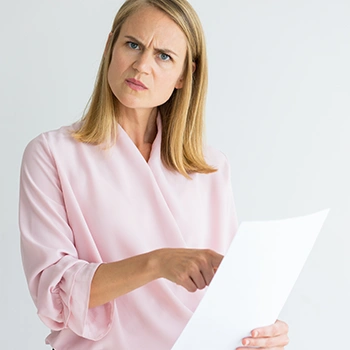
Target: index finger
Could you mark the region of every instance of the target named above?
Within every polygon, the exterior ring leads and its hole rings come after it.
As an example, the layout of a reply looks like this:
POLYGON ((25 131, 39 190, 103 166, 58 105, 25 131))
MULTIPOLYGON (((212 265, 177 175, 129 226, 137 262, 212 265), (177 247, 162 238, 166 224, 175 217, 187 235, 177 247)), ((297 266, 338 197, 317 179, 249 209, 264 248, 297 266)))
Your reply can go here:
POLYGON ((214 251, 210 250, 208 251, 212 254, 212 259, 211 263, 214 270, 216 272, 224 256, 214 251))

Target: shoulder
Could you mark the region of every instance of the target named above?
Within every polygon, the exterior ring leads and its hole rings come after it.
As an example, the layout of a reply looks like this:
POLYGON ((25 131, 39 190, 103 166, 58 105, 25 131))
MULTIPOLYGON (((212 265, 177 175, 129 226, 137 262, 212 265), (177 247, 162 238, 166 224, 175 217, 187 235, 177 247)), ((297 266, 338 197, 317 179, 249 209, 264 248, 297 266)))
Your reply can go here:
POLYGON ((72 137, 72 132, 77 128, 78 122, 69 126, 63 126, 58 129, 45 132, 42 133, 30 141, 24 150, 23 159, 24 162, 31 160, 42 161, 47 160, 52 157, 52 149, 57 148, 61 149, 63 153, 69 152, 78 142, 72 137))
POLYGON ((78 122, 68 126, 63 126, 57 129, 49 131, 44 132, 39 135, 29 142, 28 147, 30 148, 42 146, 46 144, 46 146, 50 146, 50 145, 59 143, 63 145, 67 143, 67 145, 76 143, 75 139, 72 137, 72 133, 78 128, 79 122, 78 122))
POLYGON ((231 171, 229 161, 226 155, 221 151, 207 144, 204 148, 204 157, 208 165, 212 166, 213 168, 217 169, 215 172, 207 175, 210 179, 212 181, 220 183, 224 182, 229 183, 231 182, 231 171))
POLYGON ((204 156, 207 163, 215 168, 219 169, 218 170, 229 167, 229 164, 228 159, 224 153, 217 149, 209 145, 206 145, 204 149, 204 156))

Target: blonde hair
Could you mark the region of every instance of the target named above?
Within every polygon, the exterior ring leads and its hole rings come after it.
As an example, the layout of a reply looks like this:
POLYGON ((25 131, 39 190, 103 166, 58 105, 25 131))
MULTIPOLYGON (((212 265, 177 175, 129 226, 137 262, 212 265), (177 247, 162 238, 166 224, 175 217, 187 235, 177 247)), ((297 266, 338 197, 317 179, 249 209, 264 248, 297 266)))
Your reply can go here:
POLYGON ((118 115, 116 99, 109 86, 107 78, 114 44, 118 37, 122 26, 126 19, 143 6, 152 6, 166 13, 183 31, 187 39, 187 53, 184 65, 183 84, 182 89, 175 89, 168 101, 158 107, 161 117, 162 129, 161 157, 164 164, 170 169, 177 171, 188 178, 190 173, 211 173, 217 170, 206 163, 203 152, 204 113, 208 79, 208 72, 205 42, 203 30, 198 16, 187 0, 126 0, 118 12, 114 20, 111 32, 111 37, 107 44, 100 66, 94 90, 80 128, 72 135, 79 141, 94 144, 103 144, 111 146, 116 140, 117 132, 118 115))

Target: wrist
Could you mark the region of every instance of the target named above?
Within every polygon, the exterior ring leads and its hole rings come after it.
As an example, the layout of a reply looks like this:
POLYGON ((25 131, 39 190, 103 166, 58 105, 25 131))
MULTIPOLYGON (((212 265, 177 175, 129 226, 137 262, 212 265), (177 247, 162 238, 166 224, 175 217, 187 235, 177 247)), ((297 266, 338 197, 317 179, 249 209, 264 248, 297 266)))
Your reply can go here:
POLYGON ((162 253, 164 249, 158 249, 148 253, 148 268, 151 273, 152 279, 158 279, 163 277, 162 268, 162 253))

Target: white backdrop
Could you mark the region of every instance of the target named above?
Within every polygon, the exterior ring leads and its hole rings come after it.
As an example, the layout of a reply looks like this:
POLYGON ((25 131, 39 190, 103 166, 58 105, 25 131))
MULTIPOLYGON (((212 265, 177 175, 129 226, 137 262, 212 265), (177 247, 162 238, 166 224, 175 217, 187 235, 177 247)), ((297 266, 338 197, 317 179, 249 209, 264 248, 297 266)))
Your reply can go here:
MULTIPOLYGON (((328 207, 332 208, 329 218, 280 316, 289 323, 291 342, 288 349, 297 350, 349 348, 348 337, 350 306, 350 227, 349 223, 350 203, 349 131, 350 127, 350 2, 346 0, 255 0, 225 0, 213 1, 190 0, 202 19, 206 34, 210 64, 210 84, 207 113, 207 138, 209 143, 220 149, 229 157, 232 168, 232 182, 240 220, 272 219, 304 214, 328 207)), ((56 1, 32 0, 0 1, 0 87, 1 146, 0 247, 1 268, 0 273, 1 331, 0 348, 7 350, 21 348, 29 350, 47 349, 43 341, 48 331, 40 322, 28 293, 20 260, 17 212, 19 167, 25 145, 39 133, 73 122, 80 117, 91 92, 99 62, 112 21, 121 1, 64 0, 56 1)))

